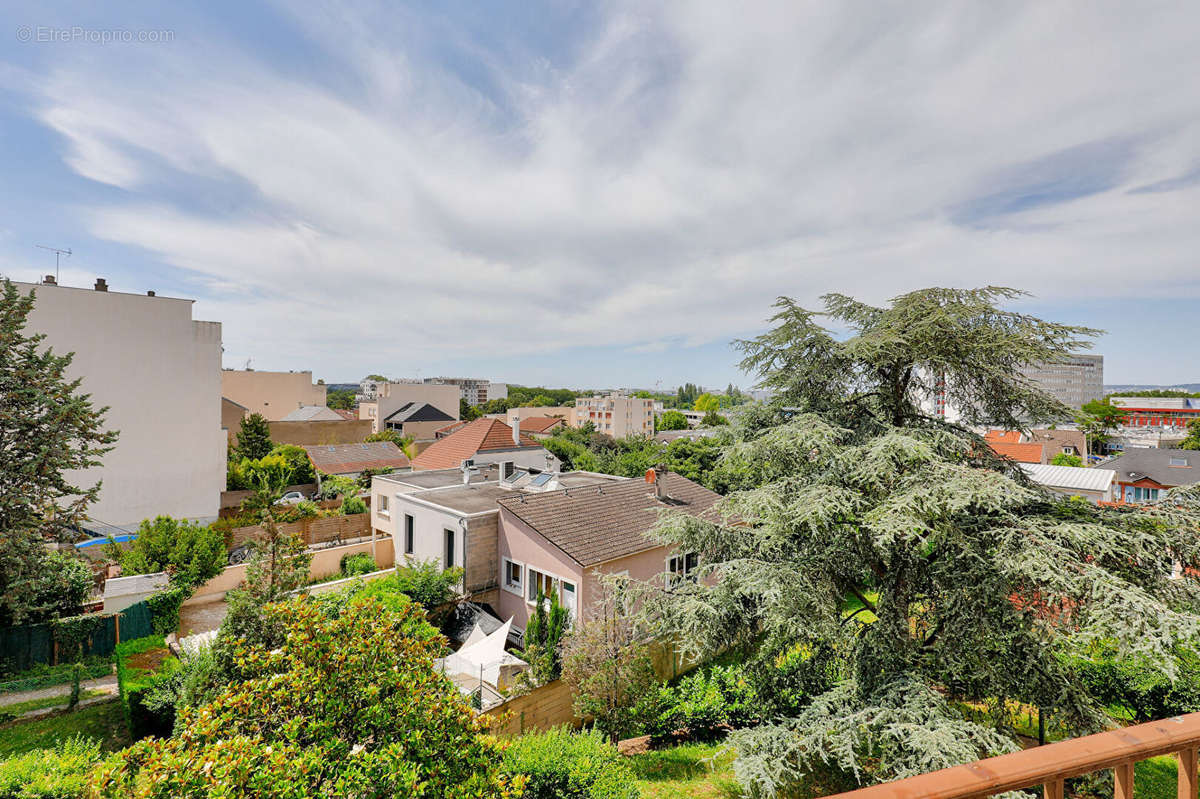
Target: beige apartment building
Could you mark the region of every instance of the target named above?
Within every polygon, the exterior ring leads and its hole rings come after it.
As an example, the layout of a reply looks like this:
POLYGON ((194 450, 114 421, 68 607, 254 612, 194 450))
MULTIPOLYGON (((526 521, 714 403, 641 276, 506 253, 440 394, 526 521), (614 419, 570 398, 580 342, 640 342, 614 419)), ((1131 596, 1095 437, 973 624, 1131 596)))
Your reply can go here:
POLYGON ((75 353, 68 375, 79 379, 96 407, 109 406, 104 427, 120 432, 114 449, 103 457, 101 466, 68 478, 85 486, 103 482, 99 500, 89 508, 89 527, 101 533, 113 533, 113 527, 131 529, 144 519, 160 515, 193 519, 216 518, 225 481, 225 436, 222 430, 221 323, 192 320, 192 300, 110 291, 102 278, 93 289, 58 286, 51 280, 44 284, 14 283, 22 293, 36 292, 35 306, 28 320, 28 331, 45 334, 44 344, 59 353, 75 353))
POLYGON ((605 396, 595 396, 588 398, 578 398, 575 402, 575 421, 573 426, 582 426, 585 422, 592 421, 598 431, 616 438, 622 438, 632 435, 651 436, 654 432, 654 400, 627 396, 619 392, 613 392, 605 396))
POLYGON ((224 369, 221 373, 222 396, 245 407, 249 413, 259 413, 269 421, 281 421, 294 411, 305 406, 324 406, 326 402, 326 386, 314 383, 311 371, 291 372, 282 372, 224 369))
POLYGON ((388 418, 413 403, 430 405, 448 415, 451 420, 459 420, 461 391, 458 385, 399 382, 376 384, 376 398, 372 401, 362 401, 359 405, 359 418, 372 420, 374 433, 386 428, 388 418))

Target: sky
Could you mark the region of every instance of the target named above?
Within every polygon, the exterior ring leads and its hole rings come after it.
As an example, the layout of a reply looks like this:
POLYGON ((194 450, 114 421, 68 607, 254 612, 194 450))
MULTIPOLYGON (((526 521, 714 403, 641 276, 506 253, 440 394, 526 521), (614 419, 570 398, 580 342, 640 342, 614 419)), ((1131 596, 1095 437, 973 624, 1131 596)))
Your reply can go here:
POLYGON ((762 333, 775 296, 789 295, 812 307, 831 290, 875 302, 924 286, 1008 285, 1032 292, 1016 309, 1108 330, 1097 342, 1108 384, 1200 382, 1196 331, 1200 300, 1200 4, 1189 2, 830 3, 590 2, 133 2, 89 0, 8 8, 0 41, 0 274, 28 282, 53 270, 54 256, 35 244, 71 248, 60 282, 83 287, 104 276, 113 290, 195 298, 194 318, 222 321, 225 366, 310 370, 328 382, 355 381, 369 373, 403 376, 467 375, 517 383, 580 387, 752 384, 729 341, 762 333))

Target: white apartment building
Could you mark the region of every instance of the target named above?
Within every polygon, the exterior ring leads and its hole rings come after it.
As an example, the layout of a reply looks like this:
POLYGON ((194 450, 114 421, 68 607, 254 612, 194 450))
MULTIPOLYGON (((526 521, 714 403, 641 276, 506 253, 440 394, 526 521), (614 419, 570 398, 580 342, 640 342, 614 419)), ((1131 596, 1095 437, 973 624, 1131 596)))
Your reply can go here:
POLYGON ((120 431, 114 449, 105 455, 101 466, 71 477, 83 486, 103 482, 99 500, 89 508, 90 527, 102 533, 113 533, 112 527, 131 529, 144 519, 160 515, 193 519, 215 519, 225 484, 226 439, 221 427, 221 324, 192 320, 192 300, 109 291, 103 278, 91 289, 57 286, 51 281, 44 284, 14 283, 22 293, 36 292, 35 304, 28 321, 28 332, 46 334, 45 345, 60 353, 75 353, 68 376, 82 378, 82 390, 90 394, 95 407, 109 406, 104 422, 106 429, 120 431))
POLYGON ((508 398, 508 387, 506 383, 496 383, 484 379, 453 377, 431 377, 424 380, 425 384, 435 384, 454 385, 459 387, 461 398, 472 406, 480 406, 494 399, 508 398))
POLYGON ((617 391, 604 396, 597 396, 575 399, 576 426, 580 426, 589 421, 593 423, 597 431, 618 438, 634 435, 650 436, 654 434, 654 399, 631 397, 617 391))

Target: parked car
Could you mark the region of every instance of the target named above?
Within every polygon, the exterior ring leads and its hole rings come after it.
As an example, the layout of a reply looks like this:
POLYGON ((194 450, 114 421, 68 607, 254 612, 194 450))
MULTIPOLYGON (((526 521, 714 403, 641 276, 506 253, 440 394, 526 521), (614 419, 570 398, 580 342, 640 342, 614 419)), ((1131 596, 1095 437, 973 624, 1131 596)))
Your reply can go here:
POLYGON ((307 498, 301 491, 292 491, 286 493, 279 499, 275 501, 274 505, 294 505, 306 500, 307 498))

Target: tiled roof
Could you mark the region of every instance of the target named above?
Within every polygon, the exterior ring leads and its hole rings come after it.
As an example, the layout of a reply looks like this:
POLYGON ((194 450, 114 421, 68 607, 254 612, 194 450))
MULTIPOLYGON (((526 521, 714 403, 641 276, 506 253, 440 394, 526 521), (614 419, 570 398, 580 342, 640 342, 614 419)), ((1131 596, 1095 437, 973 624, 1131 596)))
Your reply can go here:
POLYGON ((1020 463, 1040 464, 1045 462, 1044 449, 1042 443, 1011 443, 990 441, 988 446, 998 455, 1009 458, 1020 463))
POLYGON ((353 410, 341 409, 330 409, 332 410, 344 419, 348 421, 356 421, 360 419, 357 412, 353 410))
POLYGON ((459 420, 443 427, 439 428, 434 431, 436 436, 440 437, 448 435, 466 426, 470 422, 459 420))
POLYGON ((398 447, 391 440, 356 444, 330 445, 308 445, 303 447, 316 470, 326 474, 348 474, 360 472, 365 469, 402 468, 410 465, 408 459, 398 447))
POLYGON ((644 535, 657 521, 662 510, 675 510, 698 516, 708 513, 720 497, 715 493, 676 474, 669 473, 660 476, 667 493, 667 501, 658 501, 653 486, 636 479, 537 494, 519 494, 497 500, 500 504, 584 567, 630 555, 655 547, 644 535))
POLYGON ((545 432, 557 425, 566 423, 561 417, 532 417, 520 420, 520 428, 522 432, 539 433, 545 432))
POLYGON ((997 430, 993 429, 988 431, 985 436, 985 440, 991 443, 1020 443, 1022 439, 1022 434, 1020 431, 1004 430, 997 430))
POLYGON ((1050 447, 1052 453, 1056 454, 1068 448, 1074 450, 1074 454, 1083 455, 1087 453, 1086 435, 1080 430, 1059 429, 1032 429, 1030 433, 1030 441, 1042 443, 1050 447))
MULTIPOLYGON (((415 469, 438 469, 459 467, 463 460, 472 458, 478 452, 515 449, 511 426, 497 419, 480 418, 464 426, 451 434, 437 440, 417 456, 412 463, 415 469)), ((521 447, 541 448, 539 442, 525 435, 521 435, 521 447)))

